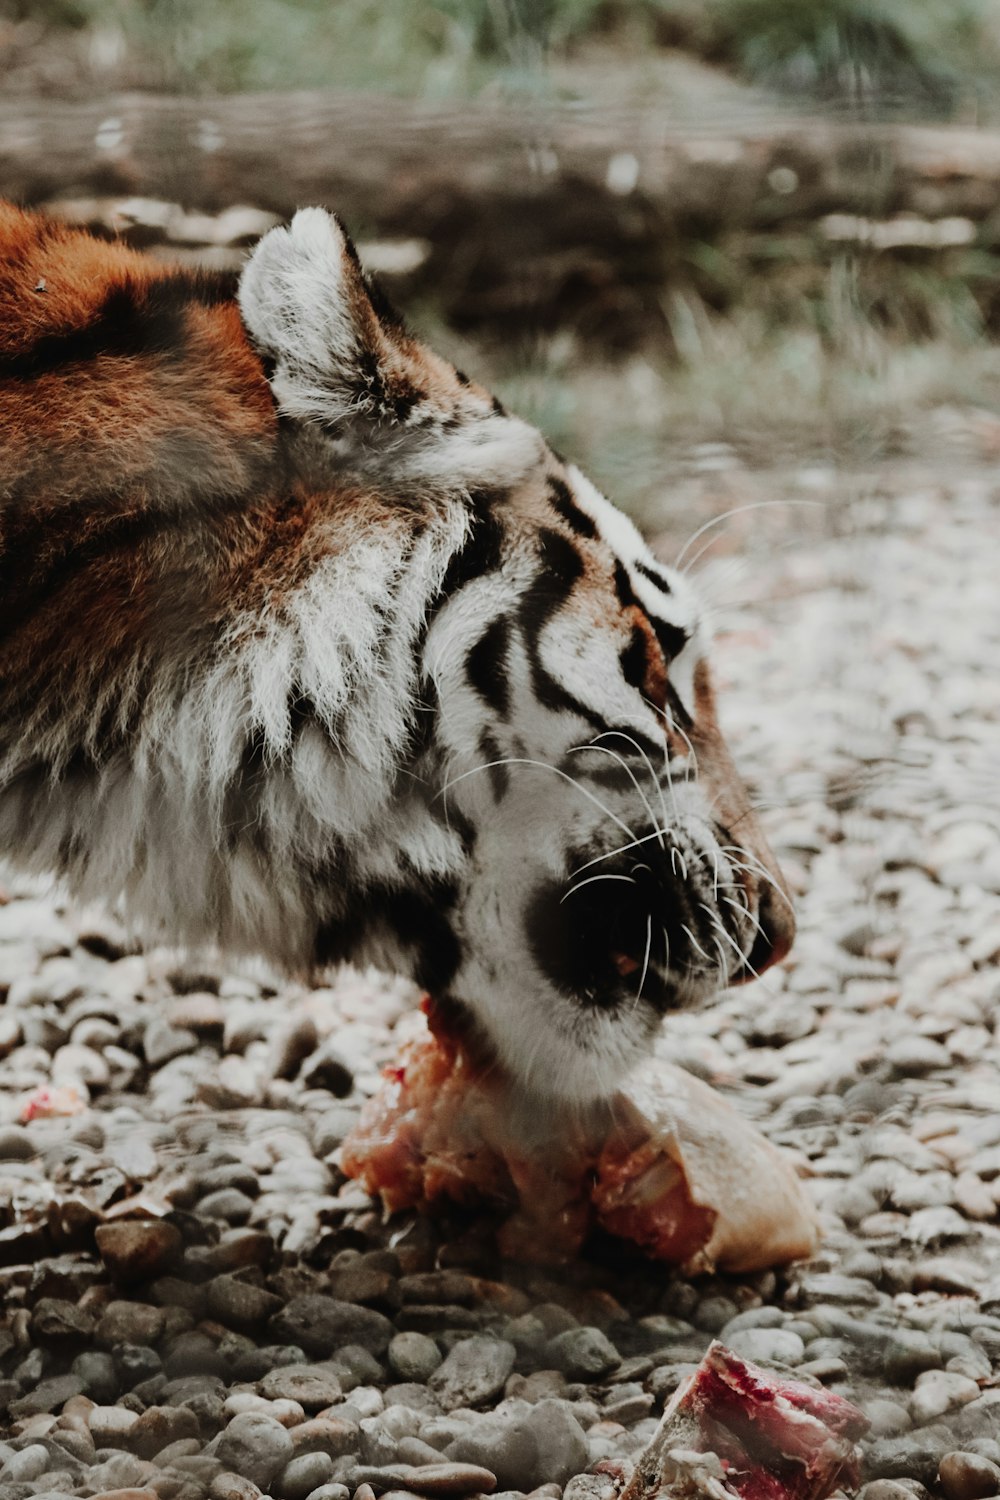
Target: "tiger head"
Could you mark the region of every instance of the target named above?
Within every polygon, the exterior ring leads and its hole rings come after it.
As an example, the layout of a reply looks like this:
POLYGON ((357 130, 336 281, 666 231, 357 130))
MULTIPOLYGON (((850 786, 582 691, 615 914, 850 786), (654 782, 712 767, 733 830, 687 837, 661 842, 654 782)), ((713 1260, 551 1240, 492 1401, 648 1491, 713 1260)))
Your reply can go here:
MULTIPOLYGON (((404 517, 405 555, 396 556, 384 608, 399 618, 412 591, 412 706, 385 703, 401 727, 389 786, 372 776, 381 804, 357 816, 363 839, 344 854, 316 943, 320 961, 369 956, 409 970, 512 1075, 535 1092, 581 1100, 607 1093, 646 1052, 665 1015, 761 972, 788 952, 795 931, 789 896, 718 728, 702 611, 689 578, 657 561, 632 523, 488 392, 418 343, 384 304, 336 220, 313 208, 263 238, 243 273, 239 297, 244 322, 265 364, 296 472, 383 495, 404 517)), ((358 551, 356 586, 364 592, 366 559, 358 551)), ((367 748, 373 773, 384 748, 367 748)))

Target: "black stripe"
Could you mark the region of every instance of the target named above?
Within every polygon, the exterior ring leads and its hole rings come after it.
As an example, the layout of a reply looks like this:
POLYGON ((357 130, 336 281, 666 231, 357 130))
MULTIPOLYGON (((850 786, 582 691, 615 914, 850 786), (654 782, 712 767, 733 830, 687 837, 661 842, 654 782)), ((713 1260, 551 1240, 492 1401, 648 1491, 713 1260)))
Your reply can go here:
POLYGON ((510 622, 506 616, 501 615, 490 624, 469 652, 465 665, 467 679, 476 692, 498 717, 506 721, 510 712, 510 685, 507 674, 510 638, 510 622))
POLYGON ((210 306, 233 300, 237 282, 233 273, 177 273, 145 285, 128 276, 110 289, 90 322, 81 328, 43 334, 28 351, 0 357, 0 378, 34 379, 70 364, 86 363, 98 357, 166 356, 178 359, 186 354, 185 315, 190 303, 210 306))
POLYGON ((505 764, 498 764, 504 759, 501 745, 487 730, 480 736, 479 749, 482 764, 488 768, 488 774, 495 802, 499 803, 507 794, 510 780, 509 767, 505 764))
POLYGON ((464 542, 452 557, 440 586, 437 605, 444 603, 466 584, 497 570, 502 562, 504 531, 494 509, 505 497, 503 492, 477 491, 470 496, 469 505, 471 513, 470 529, 464 542))
POLYGON ((633 626, 629 644, 619 652, 619 659, 623 676, 626 682, 640 691, 644 690, 649 670, 649 657, 647 637, 638 626, 633 626))
POLYGON ((568 710, 600 730, 607 727, 602 718, 565 689, 547 670, 540 658, 540 636, 550 620, 566 602, 583 573, 583 561, 573 542, 558 532, 543 527, 538 537, 542 566, 518 612, 518 620, 522 630, 534 694, 539 702, 553 711, 568 710))
MULTIPOLYGON (((687 643, 689 636, 682 628, 665 621, 652 614, 635 593, 625 566, 620 560, 616 560, 614 571, 614 583, 616 594, 624 609, 635 606, 647 617, 663 652, 667 665, 676 657, 687 643)), ((641 562, 637 567, 642 568, 641 562)))
POLYGON ((574 501, 571 493, 564 481, 556 476, 550 476, 548 480, 551 505, 576 534, 593 540, 598 537, 598 531, 595 523, 574 501))
POLYGON ((24 627, 30 616, 95 562, 115 552, 130 553, 163 533, 182 528, 183 517, 146 510, 116 515, 100 526, 89 525, 81 540, 80 532, 94 519, 90 502, 59 512, 60 531, 41 553, 37 523, 24 529, 19 538, 12 538, 0 553, 0 637, 24 627))
POLYGON ((658 572, 641 560, 638 560, 635 564, 636 571, 661 590, 669 595, 672 591, 669 582, 658 572))
POLYGON ((446 990, 461 962, 461 944, 446 915, 455 905, 457 890, 452 883, 443 879, 420 880, 419 886, 396 888, 378 885, 357 891, 345 911, 323 923, 317 930, 314 951, 317 964, 322 966, 343 961, 360 950, 368 936, 386 934, 414 953, 413 976, 418 984, 435 994, 446 990))

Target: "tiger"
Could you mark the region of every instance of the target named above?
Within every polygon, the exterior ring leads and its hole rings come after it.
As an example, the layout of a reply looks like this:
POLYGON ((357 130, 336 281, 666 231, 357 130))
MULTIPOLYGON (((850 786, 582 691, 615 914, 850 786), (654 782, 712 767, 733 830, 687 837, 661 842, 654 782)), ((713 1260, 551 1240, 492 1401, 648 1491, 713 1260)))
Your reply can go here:
POLYGON ((114 906, 147 940, 265 960, 274 971, 309 982, 347 961, 408 975, 529 1097, 579 1103, 606 1097, 651 1048, 666 1016, 762 972, 787 954, 795 931, 790 894, 718 726, 705 611, 689 576, 657 560, 635 526, 530 424, 412 334, 366 271, 342 223, 322 208, 306 208, 262 236, 237 274, 174 267, 124 244, 10 205, 0 206, 0 848, 11 868, 55 880, 77 901, 114 906))

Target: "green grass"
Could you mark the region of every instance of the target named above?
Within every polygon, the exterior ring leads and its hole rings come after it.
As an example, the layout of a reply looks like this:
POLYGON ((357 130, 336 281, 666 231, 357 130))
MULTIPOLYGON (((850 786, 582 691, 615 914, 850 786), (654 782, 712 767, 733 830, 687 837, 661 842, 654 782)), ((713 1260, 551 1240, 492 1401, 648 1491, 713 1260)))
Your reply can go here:
POLYGON ((557 449, 578 464, 641 524, 655 528, 662 520, 665 495, 702 444, 724 444, 752 468, 829 462, 848 470, 911 451, 935 460, 941 414, 983 415, 988 425, 1000 416, 1000 349, 986 340, 974 320, 942 313, 931 337, 912 339, 905 329, 873 323, 856 279, 844 264, 830 278, 824 316, 777 326, 758 308, 742 307, 727 315, 714 314, 692 295, 675 293, 674 321, 682 330, 671 357, 648 350, 610 365, 567 334, 487 350, 436 322, 427 309, 417 323, 424 337, 497 391, 509 408, 537 424, 557 449))
POLYGON ((854 105, 900 101, 945 114, 976 93, 986 103, 1000 74, 1000 21, 997 0, 207 0, 0 0, 0 15, 55 27, 94 28, 155 83, 226 90, 273 87, 379 87, 408 94, 465 96, 544 74, 544 66, 603 43, 619 57, 639 61, 656 45, 678 47, 732 69, 747 79, 854 105))

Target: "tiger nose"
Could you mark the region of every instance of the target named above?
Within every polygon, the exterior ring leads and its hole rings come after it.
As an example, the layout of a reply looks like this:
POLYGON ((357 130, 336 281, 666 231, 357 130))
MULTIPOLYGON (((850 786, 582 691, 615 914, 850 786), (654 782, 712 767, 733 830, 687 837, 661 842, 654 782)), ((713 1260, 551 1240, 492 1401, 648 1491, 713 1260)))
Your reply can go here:
POLYGON ((796 927, 794 912, 789 897, 768 883, 761 892, 757 915, 759 929, 746 964, 749 977, 762 974, 769 968, 786 957, 794 942, 796 927))

